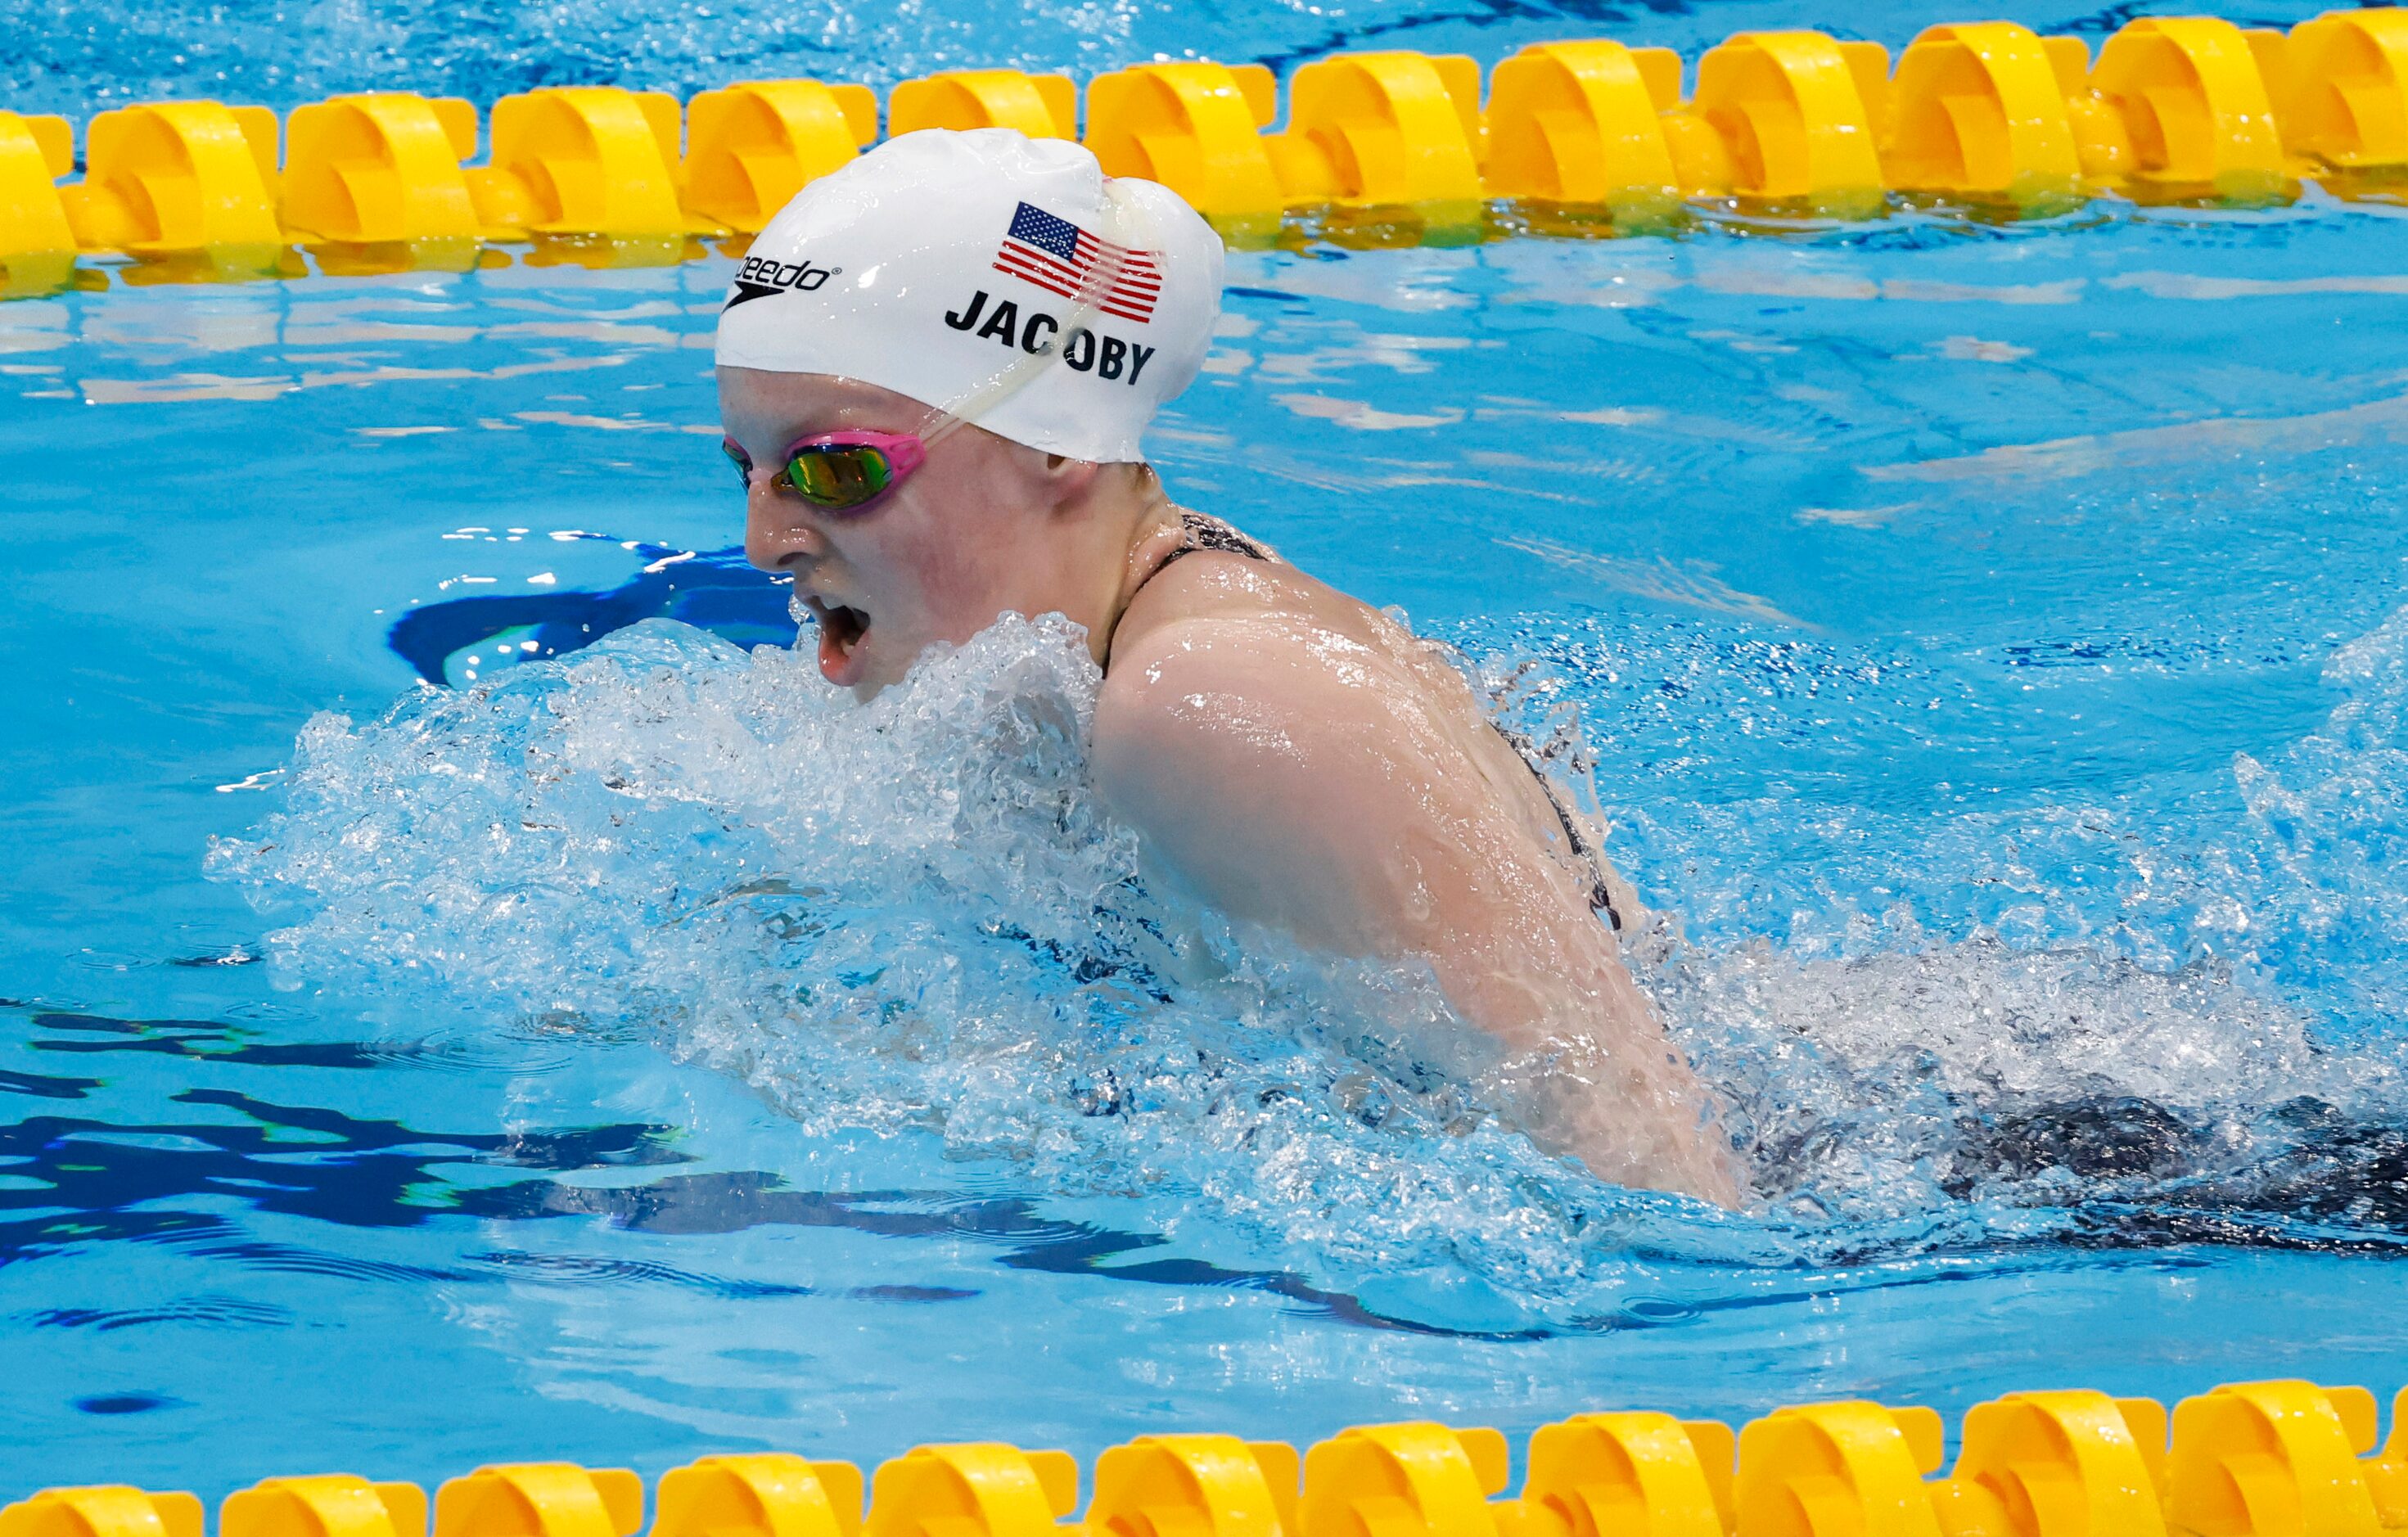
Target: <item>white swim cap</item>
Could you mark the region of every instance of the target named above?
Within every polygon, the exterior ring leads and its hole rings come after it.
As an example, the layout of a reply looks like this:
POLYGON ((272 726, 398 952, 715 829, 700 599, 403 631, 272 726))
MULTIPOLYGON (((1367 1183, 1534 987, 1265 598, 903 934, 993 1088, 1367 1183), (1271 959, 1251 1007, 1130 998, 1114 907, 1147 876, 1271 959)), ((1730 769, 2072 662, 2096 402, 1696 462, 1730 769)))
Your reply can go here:
POLYGON ((719 320, 715 360, 723 366, 848 377, 895 391, 1038 450, 1100 464, 1140 460, 1140 437, 1159 406, 1181 392, 1199 370, 1219 309, 1225 252, 1220 238, 1179 195, 1150 180, 1106 178, 1091 151, 1070 140, 1033 140, 1011 129, 925 130, 896 137, 798 193, 756 238, 738 271, 719 320))

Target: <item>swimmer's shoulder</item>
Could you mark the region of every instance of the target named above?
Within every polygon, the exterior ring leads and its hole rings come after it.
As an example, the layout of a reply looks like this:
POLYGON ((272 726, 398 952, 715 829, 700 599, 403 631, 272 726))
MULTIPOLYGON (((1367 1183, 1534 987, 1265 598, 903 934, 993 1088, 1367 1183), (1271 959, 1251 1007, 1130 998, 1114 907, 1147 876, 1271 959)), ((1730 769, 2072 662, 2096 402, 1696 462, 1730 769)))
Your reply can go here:
POLYGON ((1364 745, 1427 716, 1426 688, 1396 645, 1400 630, 1390 619, 1288 563, 1200 548, 1184 554, 1139 589, 1114 634, 1093 722, 1098 783, 1109 792, 1131 776, 1191 781, 1197 773, 1241 771, 1272 741, 1313 758, 1326 757, 1340 740, 1364 745))
POLYGON ((1237 547, 1216 543, 1191 544, 1156 567, 1133 596, 1113 630, 1107 676, 1130 658, 1159 647, 1172 630, 1195 639, 1220 632, 1226 636, 1291 632, 1296 625, 1353 628, 1367 609, 1263 547, 1237 535, 1237 547))

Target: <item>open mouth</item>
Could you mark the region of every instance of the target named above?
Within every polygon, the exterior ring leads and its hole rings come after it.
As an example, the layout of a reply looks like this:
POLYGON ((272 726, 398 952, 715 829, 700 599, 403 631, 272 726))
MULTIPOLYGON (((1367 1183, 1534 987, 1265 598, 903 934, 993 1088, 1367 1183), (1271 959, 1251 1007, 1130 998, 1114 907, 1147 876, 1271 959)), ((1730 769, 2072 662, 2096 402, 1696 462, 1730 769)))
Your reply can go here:
POLYGON ((827 602, 807 595, 804 601, 819 626, 818 666, 831 682, 849 687, 859 681, 859 652, 872 623, 869 616, 860 609, 827 602))

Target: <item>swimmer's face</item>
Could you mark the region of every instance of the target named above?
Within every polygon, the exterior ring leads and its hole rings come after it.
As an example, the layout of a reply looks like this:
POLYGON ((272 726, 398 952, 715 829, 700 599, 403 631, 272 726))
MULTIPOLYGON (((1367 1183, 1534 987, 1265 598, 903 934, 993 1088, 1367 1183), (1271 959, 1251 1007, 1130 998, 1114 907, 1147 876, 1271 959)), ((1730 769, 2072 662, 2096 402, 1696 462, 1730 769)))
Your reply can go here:
POLYGON ((867 696, 901 679, 927 645, 966 642, 1007 610, 1040 613, 1049 604, 1047 515, 1084 466, 1061 461, 969 426, 954 431, 929 449, 927 462, 892 491, 860 509, 829 511, 774 483, 789 446, 805 437, 847 430, 926 434, 935 424, 927 406, 875 386, 824 375, 789 374, 724 366, 717 369, 722 423, 727 438, 748 462, 746 552, 751 563, 765 570, 793 576, 797 593, 820 618, 818 663, 827 680, 867 696))

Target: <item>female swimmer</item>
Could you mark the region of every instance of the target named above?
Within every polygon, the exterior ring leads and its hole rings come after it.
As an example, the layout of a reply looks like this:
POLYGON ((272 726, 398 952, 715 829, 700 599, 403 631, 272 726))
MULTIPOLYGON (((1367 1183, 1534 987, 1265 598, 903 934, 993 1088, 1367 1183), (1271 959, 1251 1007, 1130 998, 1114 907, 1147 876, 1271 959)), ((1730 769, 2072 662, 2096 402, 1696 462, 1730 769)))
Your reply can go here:
POLYGON ((1613 878, 1583 825, 1435 647, 1214 518, 1175 506, 1140 452, 1143 427, 1199 371, 1220 308, 1222 242, 1176 195, 1153 182, 1108 178, 1082 146, 985 130, 907 134, 803 190, 752 246, 722 312, 715 356, 726 451, 745 481, 748 557, 788 577, 818 624, 818 665, 829 682, 867 696, 903 678, 925 647, 964 642, 1005 613, 1059 612, 1083 626, 1102 677, 1090 754, 1097 793, 1140 833, 1150 865, 1227 914, 1284 928, 1328 952, 1426 960, 1455 1012, 1498 1041, 1527 1092, 1512 1111, 1531 1135, 1616 1181, 1733 1201, 1736 1184, 1713 1131, 1708 1099, 1621 962, 1613 878))

